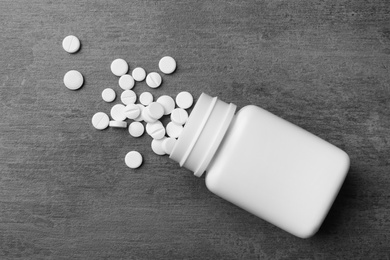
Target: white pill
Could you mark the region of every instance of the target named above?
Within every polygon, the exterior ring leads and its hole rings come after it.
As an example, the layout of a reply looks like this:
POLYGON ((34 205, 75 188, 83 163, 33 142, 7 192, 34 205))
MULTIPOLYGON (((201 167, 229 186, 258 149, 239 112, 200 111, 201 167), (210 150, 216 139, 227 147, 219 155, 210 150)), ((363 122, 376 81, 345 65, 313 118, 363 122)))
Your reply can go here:
POLYGON ((131 151, 127 153, 125 157, 125 161, 126 165, 130 168, 137 168, 142 165, 143 160, 142 156, 139 152, 135 151, 131 151))
POLYGON ((158 139, 160 140, 154 139, 153 139, 151 143, 151 147, 154 153, 156 153, 158 155, 165 155, 165 152, 162 147, 162 144, 165 138, 161 139, 158 139))
POLYGON ((109 102, 107 103, 114 101, 116 97, 116 94, 114 90, 110 88, 107 88, 102 91, 102 98, 105 102, 109 102))
POLYGON ((149 123, 153 123, 157 121, 158 120, 151 117, 150 116, 148 111, 148 107, 145 107, 142 111, 142 118, 145 122, 149 123))
POLYGON ((164 139, 162 143, 162 147, 165 153, 167 154, 171 154, 171 152, 177 141, 177 139, 169 137, 169 138, 164 139))
POLYGON ((164 110, 164 115, 166 115, 170 114, 175 107, 175 102, 173 98, 167 95, 163 95, 158 98, 157 101, 159 103, 163 106, 164 110))
POLYGON ((94 115, 92 118, 92 124, 96 129, 101 130, 102 130, 108 127, 109 123, 109 119, 108 115, 102 112, 99 112, 95 114, 94 115))
POLYGON ((136 121, 138 121, 136 122, 142 121, 144 120, 142 116, 142 113, 145 107, 141 104, 136 104, 139 108, 140 109, 140 113, 138 117, 133 120, 136 121))
POLYGON ((112 120, 109 122, 109 126, 111 127, 120 128, 126 128, 127 126, 127 122, 123 121, 120 121, 112 120))
POLYGON ((160 75, 156 72, 152 72, 147 75, 146 80, 147 85, 152 88, 157 88, 161 85, 162 81, 162 79, 160 75))
POLYGON ((111 109, 110 113, 112 118, 117 121, 124 121, 126 118, 126 116, 124 112, 125 108, 125 106, 121 104, 115 104, 111 109))
POLYGON ((156 140, 162 139, 165 135, 166 132, 164 127, 160 121, 157 121, 153 123, 147 123, 146 128, 147 133, 154 139, 158 139, 156 140))
POLYGON ((141 111, 140 110, 139 106, 138 106, 135 104, 128 104, 124 109, 124 113, 128 119, 133 119, 137 118, 140 114, 141 111))
POLYGON ((119 86, 124 90, 129 90, 133 88, 135 84, 135 82, 132 76, 128 74, 125 74, 120 77, 118 81, 119 86))
POLYGON ((164 56, 159 62, 159 69, 165 74, 170 74, 174 72, 176 68, 176 62, 173 58, 169 56, 164 56))
POLYGON ((183 130, 183 126, 181 125, 179 125, 173 122, 169 122, 166 127, 166 131, 169 137, 176 138, 178 138, 182 132, 183 130))
POLYGON ((132 77, 133 77, 135 81, 142 81, 144 80, 146 76, 146 72, 143 68, 139 67, 135 68, 132 72, 132 77))
POLYGON ((70 35, 63 39, 62 46, 65 51, 69 53, 73 53, 77 52, 80 48, 81 44, 80 45, 80 41, 76 36, 70 35))
POLYGON ((134 104, 136 101, 137 97, 134 91, 130 90, 126 90, 121 93, 121 99, 122 103, 126 105, 130 104, 134 104))
POLYGON ((181 108, 177 108, 173 110, 170 117, 172 122, 173 122, 179 125, 183 125, 187 122, 188 118, 188 114, 187 111, 181 108))
POLYGON ((129 134, 134 137, 141 137, 144 132, 144 127, 142 123, 138 122, 132 122, 129 126, 129 134))
POLYGON ((141 94, 139 98, 140 103, 146 106, 153 102, 153 95, 149 92, 145 92, 141 93, 141 94))
POLYGON ((186 109, 192 106, 193 102, 193 97, 189 92, 185 91, 181 92, 176 96, 176 104, 181 108, 186 109))
POLYGON ((117 76, 121 76, 127 73, 128 71, 128 65, 126 61, 122 59, 115 59, 111 64, 111 70, 113 74, 117 76))
POLYGON ((160 119, 164 114, 164 110, 163 106, 159 103, 155 102, 153 102, 148 105, 148 112, 150 117, 154 119, 160 119))
POLYGON ((63 80, 66 87, 71 90, 76 90, 80 88, 83 85, 84 81, 83 77, 81 73, 75 70, 70 70, 64 75, 64 79, 63 80))

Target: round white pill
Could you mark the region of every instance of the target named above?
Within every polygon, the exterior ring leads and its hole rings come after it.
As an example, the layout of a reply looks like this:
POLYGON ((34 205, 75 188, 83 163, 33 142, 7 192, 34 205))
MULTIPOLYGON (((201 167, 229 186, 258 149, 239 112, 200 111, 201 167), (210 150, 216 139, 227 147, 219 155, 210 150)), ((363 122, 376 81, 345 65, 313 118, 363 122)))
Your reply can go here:
POLYGON ((174 72, 176 68, 176 62, 173 58, 169 56, 164 56, 159 62, 159 69, 165 74, 170 74, 174 72))
POLYGON ((141 111, 140 110, 139 106, 138 106, 135 104, 129 104, 124 108, 124 112, 127 118, 132 119, 133 119, 137 118, 140 114, 141 111))
POLYGON ((152 72, 147 75, 146 80, 147 85, 151 88, 157 88, 161 85, 162 81, 161 75, 156 72, 152 72))
POLYGON ((98 112, 97 114, 96 112, 92 118, 92 124, 96 129, 101 130, 102 130, 108 127, 110 121, 108 115, 102 112, 98 112))
POLYGON ((136 122, 142 121, 144 120, 142 116, 142 113, 145 107, 141 104, 136 104, 139 108, 140 109, 140 113, 138 117, 133 120, 136 121, 138 121, 136 122))
POLYGON ((116 94, 114 90, 110 88, 107 88, 102 91, 102 98, 105 102, 109 102, 107 103, 114 101, 116 97, 116 94))
POLYGON ((119 86, 124 90, 129 90, 133 88, 135 84, 135 82, 132 76, 128 74, 125 74, 120 77, 118 81, 119 86))
POLYGON ((134 104, 137 98, 137 97, 134 91, 130 90, 127 90, 123 91, 121 95, 121 99, 122 103, 126 105, 130 104, 134 104))
POLYGON ((160 121, 157 121, 153 123, 147 123, 146 128, 147 133, 154 139, 158 139, 156 140, 162 139, 165 135, 166 132, 164 127, 160 121))
POLYGON ((132 122, 129 126, 128 131, 129 129, 129 134, 134 137, 141 137, 144 132, 144 127, 142 123, 138 122, 132 122))
POLYGON ((177 123, 175 124, 183 125, 187 122, 188 118, 188 114, 187 111, 181 108, 177 108, 173 110, 170 117, 172 122, 177 123))
POLYGON ((163 95, 158 98, 157 101, 159 103, 163 106, 164 110, 164 115, 166 115, 170 114, 175 107, 175 102, 173 98, 167 95, 163 95))
POLYGON ((120 128, 126 128, 127 126, 127 122, 121 121, 112 120, 109 122, 109 126, 111 127, 120 128))
POLYGON ((154 119, 160 119, 164 114, 164 110, 163 106, 159 103, 155 102, 153 102, 148 105, 148 112, 150 117, 154 119))
POLYGON ((113 74, 117 76, 121 76, 127 73, 128 71, 128 65, 126 61, 122 59, 116 59, 111 63, 111 67, 110 67, 113 74))
POLYGON ((73 53, 77 52, 80 48, 81 44, 80 45, 80 41, 76 36, 70 35, 66 37, 65 37, 62 42, 62 46, 65 51, 69 53, 73 53))
POLYGON ((64 79, 63 80, 66 87, 71 90, 76 90, 80 88, 83 85, 84 81, 83 77, 81 73, 75 70, 70 70, 64 75, 64 79))
POLYGON ((146 72, 143 68, 139 67, 135 68, 132 72, 132 77, 133 77, 135 81, 142 81, 144 80, 146 76, 146 72))
POLYGON ((166 131, 169 137, 176 138, 178 138, 182 132, 183 130, 183 126, 181 125, 179 125, 173 122, 169 122, 166 127, 166 131))
POLYGON ((165 153, 167 154, 171 154, 171 152, 177 141, 177 139, 169 137, 169 138, 164 139, 162 143, 162 147, 165 153))
POLYGON ((193 97, 189 92, 185 91, 181 92, 176 96, 176 104, 181 108, 186 109, 192 106, 193 102, 193 97))
POLYGON ((146 106, 153 102, 153 95, 149 92, 145 92, 141 93, 141 94, 139 98, 140 103, 146 106))
POLYGON ((125 161, 126 165, 130 168, 137 168, 142 165, 143 160, 142 156, 139 152, 135 151, 131 151, 127 153, 125 157, 125 161))
POLYGON ((157 121, 158 120, 151 117, 150 116, 148 111, 148 107, 145 107, 142 111, 142 118, 145 122, 149 123, 153 123, 157 121))
POLYGON ((162 147, 162 142, 164 141, 164 137, 163 139, 158 139, 160 140, 154 139, 153 139, 151 143, 151 147, 154 153, 156 153, 158 155, 165 155, 165 152, 162 147))
POLYGON ((124 112, 125 108, 125 106, 121 104, 115 104, 111 109, 110 113, 112 118, 117 121, 124 121, 126 118, 126 116, 124 112))

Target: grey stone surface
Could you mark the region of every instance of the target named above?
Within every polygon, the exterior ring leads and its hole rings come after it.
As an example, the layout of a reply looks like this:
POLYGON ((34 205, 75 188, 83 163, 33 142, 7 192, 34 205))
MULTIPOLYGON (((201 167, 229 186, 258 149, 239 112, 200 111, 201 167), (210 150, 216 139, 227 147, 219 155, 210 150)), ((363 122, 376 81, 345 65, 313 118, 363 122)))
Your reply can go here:
MULTIPOLYGON (((386 0, 329 1, 257 1, 253 0, 205 1, 74 1, 2 0, 0 7, 0 259, 9 259, 311 259, 390 259, 390 163, 390 2, 386 0), (111 129, 102 132, 94 130, 89 120, 96 111, 109 112, 111 105, 102 102, 100 95, 104 88, 111 87, 120 93, 116 77, 109 71, 110 61, 119 57, 126 59, 131 67, 140 66, 149 71, 158 70, 158 60, 166 54, 176 58, 179 67, 174 74, 165 77, 162 87, 152 92, 157 96, 164 94, 174 95, 188 89, 196 98, 202 91, 241 106, 249 104, 258 105, 320 136, 348 152, 352 161, 350 172, 335 203, 318 234, 307 240, 296 238, 211 194, 205 187, 203 178, 198 179, 165 157, 158 157, 151 152, 149 136, 134 140, 125 130, 111 129), (85 77, 85 85, 78 91, 70 91, 63 86, 62 77, 70 69, 79 70, 85 77), (77 54, 71 55, 62 50, 61 41, 68 33, 80 37, 83 46, 77 54), (130 170, 124 163, 124 155, 133 148, 144 155, 144 164, 139 170, 130 170)), ((134 88, 138 94, 148 89, 144 81, 134 88)))

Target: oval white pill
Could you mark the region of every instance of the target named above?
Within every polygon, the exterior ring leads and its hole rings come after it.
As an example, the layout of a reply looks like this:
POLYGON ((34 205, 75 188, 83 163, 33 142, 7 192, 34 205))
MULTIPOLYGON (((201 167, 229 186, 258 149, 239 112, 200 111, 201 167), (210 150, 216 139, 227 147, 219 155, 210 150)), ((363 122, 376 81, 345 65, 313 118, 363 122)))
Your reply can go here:
POLYGON ((176 62, 173 58, 169 56, 164 56, 159 62, 159 69, 165 74, 170 74, 174 72, 176 68, 176 62))
POLYGON ((109 126, 111 127, 122 128, 126 128, 127 126, 127 122, 121 121, 112 120, 109 122, 109 126))
POLYGON ((164 141, 164 137, 163 139, 158 139, 160 140, 154 139, 153 139, 151 143, 151 147, 154 153, 156 153, 158 155, 165 155, 165 152, 162 147, 162 142, 164 141))
POLYGON ((83 85, 84 81, 83 77, 81 73, 75 70, 70 70, 64 75, 64 79, 63 80, 66 87, 71 90, 76 90, 80 88, 83 85))
POLYGON ((157 140, 161 139, 165 136, 165 132, 166 132, 164 127, 160 121, 157 121, 153 123, 147 123, 146 128, 147 133, 154 139, 158 139, 157 140))
POLYGON ((139 106, 138 106, 135 104, 129 104, 124 108, 124 112, 127 118, 132 119, 133 119, 137 118, 140 114, 141 111, 140 110, 139 106))
POLYGON ((162 81, 161 75, 156 72, 152 72, 147 75, 146 80, 147 85, 152 88, 157 88, 161 85, 162 81))
POLYGON ((137 97, 134 91, 130 90, 127 90, 123 91, 121 95, 121 99, 122 103, 126 105, 130 104, 134 104, 136 101, 137 97))
POLYGON ((146 131, 150 136, 151 131, 151 127, 154 125, 159 125, 163 126, 163 123, 162 125, 161 121, 158 120, 152 123, 147 123, 146 126, 146 131))
POLYGON ((169 137, 169 138, 164 139, 162 143, 162 147, 165 153, 170 155, 172 150, 175 145, 177 141, 177 139, 169 137))
POLYGON ((141 104, 136 104, 139 108, 140 109, 140 113, 138 117, 133 120, 136 121, 138 121, 136 122, 142 121, 144 120, 142 116, 142 113, 145 107, 141 104))
POLYGON ((126 116, 124 112, 125 108, 125 106, 121 104, 115 104, 111 109, 110 113, 112 118, 117 121, 124 121, 126 118, 126 116))
POLYGON ((188 118, 188 114, 187 111, 181 108, 177 108, 173 110, 170 117, 172 122, 177 123, 175 124, 183 125, 187 122, 188 118))
POLYGON ((167 95, 163 95, 158 98, 157 101, 159 103, 163 106, 164 110, 164 115, 166 115, 170 114, 175 107, 175 102, 173 98, 167 95))
POLYGON ((182 132, 183 130, 183 126, 181 125, 179 125, 173 122, 169 122, 166 127, 166 131, 169 137, 176 138, 178 138, 182 132))
POLYGON ((120 77, 118 81, 119 86, 124 90, 129 90, 133 88, 135 84, 135 82, 132 76, 128 74, 125 74, 120 77))
POLYGON ((108 127, 110 121, 108 115, 102 112, 96 112, 92 118, 92 124, 96 129, 101 130, 102 130, 108 127))
POLYGON ((153 123, 157 121, 158 120, 151 117, 150 116, 148 111, 148 107, 145 107, 142 111, 142 117, 145 122, 149 123, 153 123))
POLYGON ((145 92, 141 93, 141 94, 139 98, 140 103, 146 106, 153 102, 153 95, 149 92, 145 92))
POLYGON ((116 97, 116 94, 114 90, 110 88, 107 88, 102 91, 102 98, 105 102, 109 102, 107 103, 114 101, 116 97))
POLYGON ((127 153, 125 157, 125 161, 126 165, 130 168, 137 168, 142 165, 143 160, 142 156, 139 152, 135 151, 131 151, 127 153))
POLYGON ((110 68, 111 68, 112 73, 117 76, 121 76, 127 73, 128 71, 128 65, 126 61, 122 59, 115 59, 111 64, 110 68))
POLYGON ((80 48, 81 44, 80 45, 80 41, 76 36, 70 35, 66 37, 65 37, 62 42, 62 46, 65 51, 69 53, 73 53, 77 52, 80 48))
POLYGON ((154 119, 160 119, 164 114, 164 110, 163 106, 159 103, 155 102, 153 102, 148 105, 148 112, 150 117, 154 119))
POLYGON ((144 127, 142 123, 138 122, 132 122, 129 126, 129 134, 134 137, 141 137, 144 132, 144 127))
POLYGON ((181 92, 176 96, 176 104, 181 108, 186 109, 192 106, 193 102, 193 97, 189 92, 185 91, 181 92))
POLYGON ((132 77, 133 77, 135 81, 142 81, 144 80, 146 76, 146 72, 143 68, 139 67, 135 68, 132 72, 132 77))

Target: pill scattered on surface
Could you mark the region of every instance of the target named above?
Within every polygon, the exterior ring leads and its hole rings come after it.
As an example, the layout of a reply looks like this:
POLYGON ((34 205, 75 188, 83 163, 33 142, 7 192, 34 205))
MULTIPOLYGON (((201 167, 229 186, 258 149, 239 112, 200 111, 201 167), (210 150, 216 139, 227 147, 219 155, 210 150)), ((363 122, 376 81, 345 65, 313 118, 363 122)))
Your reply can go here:
POLYGON ((129 126, 128 130, 130 135, 137 138, 138 137, 142 136, 142 135, 144 132, 144 127, 142 123, 138 122, 132 122, 129 126))
POLYGON ((173 98, 167 95, 163 95, 159 97, 156 102, 160 103, 163 106, 164 110, 164 115, 167 115, 171 113, 175 107, 175 102, 173 98))
POLYGON ((128 71, 128 65, 126 61, 122 59, 116 59, 111 63, 111 67, 110 67, 113 74, 117 76, 121 76, 127 73, 128 71))
POLYGON ((114 101, 116 97, 116 94, 114 90, 110 88, 107 88, 102 91, 102 98, 105 102, 109 102, 107 103, 114 101))
POLYGON ((115 104, 111 109, 110 114, 112 118, 113 119, 117 121, 122 121, 126 119, 126 116, 124 112, 125 108, 125 106, 121 104, 115 104))
POLYGON ((146 128, 147 133, 154 139, 162 139, 165 135, 166 132, 164 127, 162 123, 159 121, 157 121, 153 123, 147 123, 146 128))
POLYGON ((177 123, 175 124, 183 125, 187 122, 188 118, 188 114, 187 111, 181 108, 177 108, 173 110, 170 116, 172 122, 177 123))
POLYGON ((158 139, 160 140, 154 139, 153 139, 151 143, 151 147, 154 153, 158 155, 165 155, 165 152, 163 148, 162 149, 162 144, 165 139, 165 138, 161 139, 158 139))
POLYGON ((126 128, 127 126, 127 122, 123 121, 120 121, 112 120, 109 122, 109 126, 111 127, 120 128, 126 128))
POLYGON ((135 103, 137 98, 137 97, 134 91, 130 90, 126 90, 124 91, 123 91, 121 95, 121 99, 122 103, 126 105, 135 103))
POLYGON ((62 42, 62 46, 65 51, 72 54, 72 53, 76 53, 80 48, 81 44, 80 45, 80 41, 76 36, 72 35, 68 35, 70 36, 65 37, 62 42))
POLYGON ((148 112, 150 117, 157 120, 158 119, 160 119, 164 114, 164 110, 163 106, 159 103, 155 102, 153 102, 148 105, 148 112))
POLYGON ((193 103, 193 97, 189 92, 185 91, 181 92, 176 96, 176 103, 180 108, 187 109, 191 107, 193 103))
POLYGON ((124 109, 124 113, 128 119, 133 119, 137 118, 140 114, 141 111, 140 110, 139 106, 138 106, 135 104, 128 104, 124 109))
POLYGON ((173 58, 169 56, 166 56, 161 59, 160 59, 159 63, 159 67, 160 71, 164 73, 165 74, 170 74, 174 72, 176 68, 176 62, 173 58))
POLYGON ((144 80, 146 76, 146 72, 143 68, 139 67, 135 68, 132 72, 132 77, 133 77, 135 81, 142 81, 144 80))
POLYGON ((96 112, 92 118, 92 124, 96 129, 101 130, 102 130, 108 127, 110 121, 108 115, 103 112, 96 112))
POLYGON ((64 75, 64 79, 63 80, 66 87, 71 90, 76 90, 80 88, 83 84, 84 83, 84 79, 81 73, 75 70, 70 70, 64 75))
POLYGON ((157 121, 157 119, 155 119, 151 117, 150 117, 149 113, 148 109, 149 111, 148 107, 145 107, 142 111, 142 117, 145 122, 149 123, 153 123, 157 121))
POLYGON ((142 156, 139 152, 135 151, 131 151, 127 153, 125 157, 125 161, 126 165, 130 168, 137 168, 142 165, 143 160, 142 156))
POLYGON ((152 72, 147 75, 146 80, 147 85, 151 88, 157 88, 161 85, 162 81, 161 75, 156 72, 152 72))
POLYGON ((119 86, 124 90, 129 90, 133 88, 135 84, 135 82, 132 76, 128 74, 125 74, 120 77, 118 81, 119 86))
POLYGON ((178 138, 179 137, 183 130, 183 126, 181 125, 176 124, 172 122, 169 122, 166 127, 166 131, 169 137, 176 138, 178 138))
POLYGON ((153 95, 149 92, 145 92, 141 93, 141 94, 139 98, 140 103, 146 106, 153 102, 153 95))
POLYGON ((165 138, 162 143, 162 147, 165 153, 169 155, 170 155, 177 141, 177 139, 169 137, 167 138, 165 138))
POLYGON ((134 119, 134 121, 139 122, 139 121, 143 121, 142 113, 145 107, 141 104, 136 104, 139 108, 140 109, 140 113, 138 117, 134 119))

